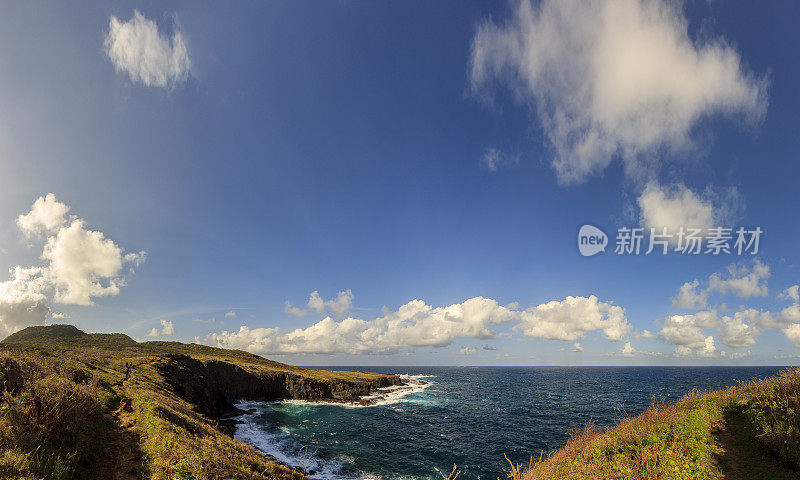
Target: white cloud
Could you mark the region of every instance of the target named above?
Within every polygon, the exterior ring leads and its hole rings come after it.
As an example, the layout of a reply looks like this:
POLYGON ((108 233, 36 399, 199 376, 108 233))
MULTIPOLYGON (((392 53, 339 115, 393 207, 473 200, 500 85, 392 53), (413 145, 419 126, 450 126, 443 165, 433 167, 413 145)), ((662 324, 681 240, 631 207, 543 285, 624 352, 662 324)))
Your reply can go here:
POLYGON ((163 336, 175 335, 174 327, 172 321, 161 320, 160 319, 161 329, 156 328, 152 328, 148 335, 150 337, 157 338, 163 336))
POLYGON ((717 226, 713 204, 709 201, 701 198, 681 183, 672 187, 665 187, 653 182, 649 182, 637 200, 640 210, 640 223, 643 228, 655 228, 659 233, 663 228, 667 228, 668 233, 675 235, 681 227, 706 229, 717 226))
POLYGON ((192 318, 191 321, 197 323, 202 323, 211 324, 215 323, 215 318, 211 317, 206 319, 198 318, 192 318))
POLYGON ((682 357, 689 356, 693 354, 702 357, 709 358, 725 356, 725 352, 716 350, 713 336, 707 336, 701 343, 694 347, 683 345, 676 345, 673 355, 677 357, 682 357))
POLYGON ((583 350, 584 350, 582 346, 579 342, 575 342, 573 345, 573 351, 576 352, 583 352, 583 350))
POLYGON ((743 298, 748 298, 754 296, 766 296, 768 292, 766 280, 771 275, 769 266, 756 259, 753 263, 751 268, 744 266, 731 265, 727 268, 728 274, 727 278, 723 278, 719 273, 712 274, 709 278, 709 290, 719 292, 723 294, 731 293, 743 298))
POLYGON ((727 356, 729 358, 733 360, 738 359, 748 358, 752 356, 752 352, 748 350, 749 351, 743 352, 734 352, 727 356))
POLYGON ((620 355, 623 356, 632 357, 636 354, 636 349, 632 347, 631 342, 626 342, 625 344, 620 351, 620 355))
MULTIPOLYGON (((771 276, 770 267, 756 258, 750 266, 733 264, 728 266, 725 275, 715 272, 709 276, 707 288, 701 289, 699 279, 684 283, 679 289, 678 293, 672 299, 672 306, 676 308, 689 309, 707 307, 709 295, 716 292, 724 295, 732 294, 742 298, 747 298, 755 296, 766 296, 768 292, 767 279, 771 276)), ((778 297, 785 298, 791 298, 792 288, 791 287, 778 297)))
POLYGON ((736 312, 733 317, 725 316, 720 319, 721 324, 719 329, 721 342, 730 347, 746 347, 756 344, 756 338, 760 335, 760 331, 756 327, 744 322, 749 319, 747 312, 736 312))
POLYGON ((9 270, 10 280, 0 283, 0 334, 5 336, 32 325, 43 325, 50 310, 46 303, 46 298, 43 293, 47 287, 41 276, 41 268, 29 268, 15 267, 9 270))
POLYGON ((495 300, 482 297, 477 297, 445 307, 433 307, 420 300, 412 300, 395 311, 384 310, 382 316, 369 321, 348 317, 338 321, 328 317, 308 327, 285 332, 275 328, 250 328, 244 325, 238 331, 209 334, 203 341, 209 345, 241 349, 260 354, 308 354, 312 353, 393 354, 404 348, 449 346, 456 338, 490 339, 497 336, 494 327, 518 321, 515 329, 533 337, 576 341, 591 331, 602 330, 607 340, 617 340, 628 334, 630 327, 625 318, 623 308, 602 302, 593 297, 568 297, 562 302, 553 302, 522 311, 502 306, 495 300))
POLYGON ((764 117, 767 105, 766 78, 757 78, 743 70, 738 53, 721 39, 691 39, 680 6, 661 1, 627 0, 546 0, 534 7, 530 1, 524 0, 514 4, 514 17, 504 25, 488 20, 479 26, 472 43, 469 75, 472 89, 476 94, 489 92, 495 83, 506 83, 519 102, 534 105, 542 128, 555 152, 553 164, 561 183, 581 182, 605 169, 614 157, 620 157, 628 174, 640 175, 667 152, 681 153, 693 148, 692 134, 704 119, 718 114, 730 116, 740 115, 751 124, 758 124, 764 117))
POLYGON ((588 332, 602 330, 605 338, 611 341, 617 341, 629 334, 631 327, 626 318, 624 309, 611 303, 599 302, 596 296, 578 297, 569 296, 563 301, 553 301, 530 308, 522 312, 520 324, 515 327, 525 335, 530 337, 571 341, 579 340, 588 332))
MULTIPOLYGON (((316 290, 310 293, 307 303, 308 309, 315 311, 321 315, 328 311, 332 312, 335 316, 340 317, 344 316, 352 307, 354 296, 350 289, 338 292, 336 297, 325 301, 316 290)), ((309 310, 293 306, 289 301, 285 301, 285 312, 298 317, 302 317, 308 314, 309 310)))
POLYGON ((101 232, 86 229, 82 220, 75 220, 67 227, 61 228, 55 236, 49 238, 41 257, 49 262, 48 277, 55 289, 55 301, 62 304, 92 305, 94 297, 118 295, 124 280, 121 275, 124 260, 121 248, 101 232))
POLYGON ((464 346, 466 347, 462 347, 459 351, 459 354, 464 355, 470 355, 475 354, 477 350, 474 348, 468 347, 464 346))
POLYGON ((335 298, 325 301, 322 299, 317 291, 311 292, 307 305, 321 315, 327 309, 331 311, 335 316, 339 317, 343 316, 352 306, 352 302, 354 297, 351 291, 349 289, 344 291, 340 291, 335 298))
POLYGON ((783 331, 787 338, 791 341, 797 346, 800 347, 800 324, 796 323, 790 325, 785 329, 783 331))
POLYGON ((298 317, 302 317, 308 314, 308 310, 293 306, 289 301, 286 301, 284 311, 288 313, 298 317))
POLYGON ((688 309, 703 308, 707 306, 707 300, 709 292, 705 290, 697 292, 697 288, 699 285, 699 281, 695 279, 694 281, 685 283, 681 286, 677 295, 672 300, 672 307, 677 308, 688 309))
POLYGON ((645 329, 640 333, 634 335, 638 338, 649 339, 653 339, 656 337, 654 333, 650 331, 645 329))
MULTIPOLYGON (((128 264, 138 265, 145 259, 146 252, 124 254, 121 248, 101 232, 86 229, 83 221, 76 217, 66 218, 70 207, 57 201, 52 193, 36 200, 28 213, 21 215, 17 218, 17 225, 25 236, 48 234, 41 256, 44 266, 24 268, 18 265, 10 270, 10 279, 0 284, 0 332, 8 334, 30 325, 42 325, 50 310, 47 304, 50 297, 59 304, 93 305, 93 298, 118 294, 125 281, 122 272, 123 265, 128 264)), ((62 313, 53 313, 53 319, 68 318, 62 313)))
POLYGON ((225 314, 225 318, 236 318, 237 316, 236 312, 234 311, 229 311, 225 314))
POLYGON ((663 326, 658 335, 665 340, 674 344, 689 347, 696 347, 704 341, 705 335, 701 329, 697 324, 697 318, 693 315, 672 315, 666 319, 663 326))
POLYGON ((44 197, 40 197, 36 200, 27 214, 19 215, 17 219, 17 224, 21 231, 27 236, 52 233, 61 228, 67 221, 67 214, 70 208, 69 206, 57 201, 54 194, 50 193, 44 197))
POLYGON ((800 302, 800 285, 794 285, 784 290, 781 294, 777 295, 780 298, 793 300, 796 303, 800 302))
POLYGON ((139 11, 135 10, 132 18, 125 23, 114 16, 110 16, 109 29, 104 42, 106 52, 117 72, 126 72, 134 82, 139 82, 146 86, 171 87, 186 80, 190 74, 191 65, 185 41, 180 29, 176 26, 172 37, 160 33, 155 22, 144 17, 139 11))
POLYGON ((519 156, 509 155, 504 153, 498 149, 494 148, 488 148, 484 153, 481 162, 485 168, 491 172, 495 172, 501 168, 513 166, 518 164, 519 160, 519 156))
POLYGON ((69 315, 62 312, 51 312, 51 317, 55 320, 67 319, 71 317, 69 315))
POLYGON ((272 328, 261 328, 251 329, 243 325, 238 332, 213 333, 206 337, 205 343, 228 348, 240 348, 260 354, 315 353, 333 354, 338 353, 375 354, 396 353, 400 348, 413 347, 443 347, 451 344, 455 338, 464 337, 483 339, 493 338, 495 334, 491 327, 514 320, 520 314, 499 305, 495 300, 476 297, 459 304, 435 308, 415 299, 400 307, 396 312, 386 311, 384 316, 368 321, 349 317, 339 321, 327 317, 313 325, 284 333, 272 328))

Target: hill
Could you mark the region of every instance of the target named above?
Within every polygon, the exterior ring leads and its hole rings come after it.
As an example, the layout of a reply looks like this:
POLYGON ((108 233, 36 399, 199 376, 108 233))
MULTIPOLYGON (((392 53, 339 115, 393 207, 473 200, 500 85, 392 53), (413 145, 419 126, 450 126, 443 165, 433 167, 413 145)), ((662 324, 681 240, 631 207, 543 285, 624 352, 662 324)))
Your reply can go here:
POLYGON ((70 343, 85 344, 101 344, 134 345, 138 343, 125 334, 117 333, 94 333, 88 334, 71 325, 52 325, 50 326, 31 326, 10 335, 1 341, 0 344, 15 345, 49 345, 70 343))
POLYGON ((0 343, 0 478, 31 479, 147 479, 228 479, 305 478, 302 472, 280 465, 232 438, 231 416, 238 412, 233 403, 241 399, 262 401, 298 399, 340 402, 356 401, 380 388, 401 383, 398 376, 359 372, 333 372, 286 365, 242 351, 173 342, 137 342, 122 334, 88 334, 68 324, 43 327, 31 327, 11 335, 0 343))

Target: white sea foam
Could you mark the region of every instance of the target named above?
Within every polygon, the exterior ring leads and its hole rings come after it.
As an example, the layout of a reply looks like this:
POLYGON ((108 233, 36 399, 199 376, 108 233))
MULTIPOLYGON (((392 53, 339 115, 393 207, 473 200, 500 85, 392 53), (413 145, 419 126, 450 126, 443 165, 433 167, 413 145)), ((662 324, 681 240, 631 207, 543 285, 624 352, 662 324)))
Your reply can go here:
POLYGON ((332 459, 323 459, 316 456, 314 447, 304 447, 294 440, 285 428, 273 429, 257 420, 258 411, 265 406, 263 402, 255 402, 243 401, 236 404, 238 408, 250 411, 255 409, 256 413, 247 413, 237 417, 238 422, 233 438, 255 447, 282 464, 315 472, 309 477, 327 480, 365 480, 369 477, 359 474, 351 474, 344 472, 342 462, 332 459))
POLYGON ((378 388, 376 392, 372 394, 360 397, 358 401, 350 402, 337 402, 315 401, 298 400, 294 399, 286 400, 282 400, 275 403, 287 403, 296 405, 315 406, 329 405, 347 408, 367 408, 390 405, 406 401, 408 396, 413 394, 422 392, 433 383, 422 378, 431 378, 435 376, 431 375, 416 375, 402 374, 398 376, 406 383, 400 385, 378 388))
MULTIPOLYGON (((270 403, 287 403, 307 406, 330 405, 352 408, 366 408, 396 404, 407 400, 408 395, 424 391, 432 383, 420 379, 434 377, 430 375, 405 375, 399 375, 405 384, 378 389, 379 391, 371 395, 361 397, 360 401, 369 401, 369 404, 355 403, 312 402, 297 400, 286 400, 279 402, 263 402, 241 401, 236 404, 238 408, 248 412, 236 418, 239 422, 236 426, 234 438, 255 447, 280 463, 314 472, 310 477, 322 480, 380 480, 379 477, 361 472, 350 472, 341 461, 334 459, 323 459, 313 454, 315 449, 300 445, 291 435, 291 431, 285 427, 264 425, 263 420, 259 420, 259 412, 270 403)), ((347 463, 352 463, 352 459, 342 458, 347 463)))

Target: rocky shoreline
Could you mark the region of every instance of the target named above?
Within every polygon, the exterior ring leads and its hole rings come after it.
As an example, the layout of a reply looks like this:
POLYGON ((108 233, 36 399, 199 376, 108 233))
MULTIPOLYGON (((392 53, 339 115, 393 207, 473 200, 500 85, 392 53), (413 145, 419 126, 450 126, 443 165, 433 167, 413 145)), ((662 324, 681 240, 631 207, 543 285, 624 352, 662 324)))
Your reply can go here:
POLYGON ((286 372, 252 372, 232 363, 216 360, 202 361, 187 355, 169 354, 156 367, 178 396, 196 406, 198 412, 212 418, 224 420, 242 413, 234 404, 240 400, 257 401, 297 400, 355 404, 366 406, 378 402, 390 391, 413 388, 396 375, 385 375, 372 380, 344 380, 340 379, 322 380, 286 372))

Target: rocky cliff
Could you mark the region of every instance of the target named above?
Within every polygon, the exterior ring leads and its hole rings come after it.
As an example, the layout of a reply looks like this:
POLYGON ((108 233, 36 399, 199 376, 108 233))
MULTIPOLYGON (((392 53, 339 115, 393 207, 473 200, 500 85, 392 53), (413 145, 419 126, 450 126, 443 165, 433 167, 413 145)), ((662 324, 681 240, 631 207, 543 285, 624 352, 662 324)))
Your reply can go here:
POLYGON ((398 376, 382 376, 370 379, 349 380, 334 378, 324 380, 298 374, 278 371, 252 372, 232 363, 215 360, 202 361, 183 354, 171 354, 165 356, 163 361, 155 366, 177 395, 196 406, 199 412, 206 415, 219 418, 236 412, 234 405, 237 400, 271 401, 285 399, 295 399, 312 401, 357 402, 359 398, 374 392, 379 388, 403 384, 398 376))

